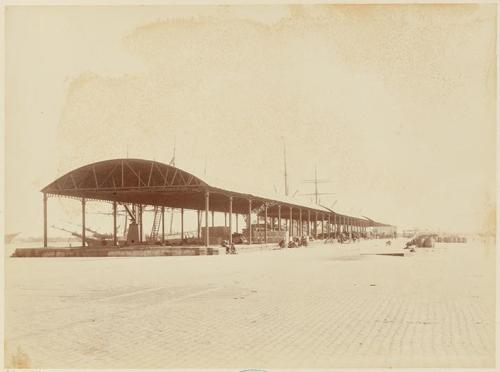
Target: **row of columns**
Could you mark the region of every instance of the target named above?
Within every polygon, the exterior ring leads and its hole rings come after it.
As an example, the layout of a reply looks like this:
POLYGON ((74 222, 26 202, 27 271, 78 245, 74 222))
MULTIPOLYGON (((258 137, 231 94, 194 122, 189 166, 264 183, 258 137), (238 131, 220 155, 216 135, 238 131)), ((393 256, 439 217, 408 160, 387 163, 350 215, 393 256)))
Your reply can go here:
MULTIPOLYGON (((337 233, 346 232, 366 232, 366 226, 348 217, 335 214, 333 214, 333 224, 331 219, 332 215, 328 213, 327 228, 327 232, 330 237, 333 228, 337 233)), ((210 244, 209 237, 209 222, 210 200, 210 191, 205 191, 205 234, 204 239, 206 247, 210 244)), ((307 236, 311 235, 311 222, 313 227, 313 234, 316 238, 318 234, 318 212, 315 210, 315 220, 311 221, 311 211, 307 209, 307 236)), ((48 218, 47 205, 48 195, 44 192, 43 197, 44 227, 44 247, 47 247, 47 222, 48 218)), ((232 224, 233 216, 233 196, 228 196, 229 224, 229 243, 232 244, 232 238, 233 228, 232 224)), ((86 234, 85 214, 86 204, 86 198, 81 198, 82 212, 82 246, 85 246, 86 234)), ((251 222, 252 208, 252 199, 248 199, 248 221, 247 225, 248 235, 248 244, 252 244, 252 226, 251 222)), ((117 234, 117 202, 113 202, 113 245, 118 245, 117 234)), ((136 212, 139 228, 139 241, 142 242, 143 230, 142 217, 143 205, 138 205, 136 212)), ((285 229, 290 230, 290 235, 294 236, 293 207, 289 206, 289 218, 285 220, 285 229)), ((301 207, 299 213, 296 231, 297 235, 304 236, 304 224, 301 207)), ((267 203, 264 203, 264 240, 267 244, 268 236, 267 232, 268 216, 268 208, 267 203)), ((161 206, 161 229, 162 231, 161 242, 165 244, 165 207, 161 206)), ((201 211, 197 209, 198 233, 198 237, 201 237, 201 211)), ((181 238, 184 239, 184 208, 181 208, 181 238)), ((281 205, 278 205, 278 230, 282 229, 282 220, 281 205)), ((324 236, 325 233, 324 223, 325 221, 324 214, 322 214, 320 219, 321 223, 321 231, 324 236)), ((214 210, 212 210, 212 226, 214 226, 214 210)), ((238 215, 237 213, 236 224, 236 229, 238 232, 238 215)), ((225 226, 227 226, 227 212, 225 212, 225 226)), ((274 217, 271 224, 274 228, 274 217)))
MULTIPOLYGON (((337 232, 341 232, 346 231, 351 233, 356 232, 360 233, 366 230, 366 227, 356 223, 352 218, 341 216, 334 214, 334 222, 337 227, 337 232), (338 216, 340 220, 337 224, 336 217, 338 216)), ((204 240, 206 246, 209 246, 209 232, 208 215, 210 207, 210 194, 207 190, 205 193, 205 235, 204 240)), ((251 222, 252 206, 252 199, 248 199, 248 221, 247 225, 248 237, 248 244, 252 244, 252 226, 251 222)), ((229 243, 232 244, 232 209, 233 197, 229 195, 229 243)), ((264 242, 267 243, 268 207, 264 202, 264 242)), ((289 206, 289 218, 286 226, 293 236, 293 207, 289 206)), ((304 233, 303 228, 304 226, 302 218, 302 209, 299 207, 299 216, 297 230, 298 234, 302 236, 304 233)), ((332 232, 331 214, 328 214, 327 232, 329 236, 332 232)), ((278 205, 278 229, 281 230, 281 205, 278 205)), ((310 210, 308 209, 307 233, 309 236, 311 223, 310 216, 310 210)), ((317 210, 314 226, 314 234, 316 238, 318 234, 317 229, 318 215, 317 210)), ((321 223, 321 231, 324 236, 325 233, 324 223, 325 221, 324 214, 322 214, 321 223)), ((214 226, 214 212, 212 209, 212 226, 214 226)), ((225 213, 225 226, 226 224, 226 211, 225 213)))

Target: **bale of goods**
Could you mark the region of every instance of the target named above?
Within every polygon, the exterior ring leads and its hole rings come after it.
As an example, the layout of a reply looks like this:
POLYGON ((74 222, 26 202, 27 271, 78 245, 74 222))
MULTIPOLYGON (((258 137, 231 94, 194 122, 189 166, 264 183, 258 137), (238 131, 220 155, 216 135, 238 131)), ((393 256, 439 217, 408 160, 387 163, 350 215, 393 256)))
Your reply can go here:
MULTIPOLYGON (((221 244, 223 240, 229 240, 229 227, 221 226, 213 226, 215 227, 210 227, 208 228, 209 236, 209 243, 212 244, 221 244)), ((204 239, 206 235, 206 227, 202 227, 201 231, 202 235, 203 240, 204 239)))
MULTIPOLYGON (((286 237, 286 231, 272 230, 267 230, 267 243, 278 243, 286 237)), ((261 244, 265 243, 265 232, 262 228, 260 229, 252 229, 251 239, 252 237, 252 243, 261 243, 261 244)), ((243 229, 243 234, 248 238, 248 229, 243 229)))
POLYGON ((434 247, 434 242, 433 238, 429 237, 428 237, 424 239, 423 243, 423 247, 427 248, 431 248, 434 247))

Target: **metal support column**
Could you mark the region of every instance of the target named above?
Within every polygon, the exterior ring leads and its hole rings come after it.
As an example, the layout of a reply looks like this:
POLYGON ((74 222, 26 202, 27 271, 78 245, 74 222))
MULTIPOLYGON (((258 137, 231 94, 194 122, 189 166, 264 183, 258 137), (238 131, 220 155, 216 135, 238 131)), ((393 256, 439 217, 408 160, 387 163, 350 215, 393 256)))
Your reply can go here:
MULTIPOLYGON (((205 194, 205 214, 206 212, 205 225, 206 228, 205 233, 205 246, 208 247, 209 245, 209 216, 208 218, 209 212, 209 191, 206 191, 205 194)), ((212 212, 212 223, 213 221, 213 210, 212 212)))
POLYGON ((299 209, 299 222, 300 226, 299 231, 301 238, 303 235, 303 228, 302 213, 302 209, 299 209))
POLYGON ((199 210, 197 210, 197 236, 199 240, 200 238, 201 232, 200 234, 201 226, 201 211, 199 210))
POLYGON ((113 246, 117 246, 117 202, 115 201, 113 201, 113 246))
POLYGON ((82 208, 82 247, 85 247, 86 245, 86 238, 85 233, 86 233, 85 214, 85 208, 86 202, 85 198, 82 198, 81 202, 82 208))
POLYGON ((143 205, 141 204, 139 204, 139 208, 140 224, 140 242, 142 243, 144 239, 143 226, 143 205))
POLYGON ((278 205, 278 230, 281 231, 281 205, 278 205))
POLYGON ((310 236, 310 210, 308 210, 307 228, 307 235, 310 236))
POLYGON ((248 199, 249 204, 248 217, 247 229, 248 233, 248 244, 250 245, 252 242, 252 237, 251 218, 252 204, 252 200, 248 199))
POLYGON ((229 244, 232 244, 232 220, 233 198, 231 195, 229 198, 229 244))
POLYGON ((48 244, 48 236, 47 225, 48 211, 47 207, 48 195, 45 193, 43 193, 43 204, 44 224, 44 248, 47 248, 48 244))
POLYGON ((317 225, 318 213, 316 210, 315 214, 314 229, 314 238, 317 239, 317 225))
POLYGON ((184 240, 184 208, 181 208, 181 245, 184 240))
POLYGON ((165 218, 165 207, 163 206, 161 207, 161 211, 162 217, 161 215, 162 225, 162 239, 161 237, 162 246, 165 242, 165 222, 164 224, 165 218))
POLYGON ((267 224, 268 216, 267 203, 264 203, 264 243, 267 244, 268 235, 267 230, 267 224))

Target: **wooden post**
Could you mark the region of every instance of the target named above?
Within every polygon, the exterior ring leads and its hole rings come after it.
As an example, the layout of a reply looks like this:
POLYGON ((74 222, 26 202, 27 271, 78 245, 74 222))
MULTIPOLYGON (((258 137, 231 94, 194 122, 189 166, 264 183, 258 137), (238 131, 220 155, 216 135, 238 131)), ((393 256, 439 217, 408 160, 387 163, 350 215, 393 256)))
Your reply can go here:
POLYGON ((43 193, 43 206, 44 226, 44 248, 47 248, 48 246, 48 233, 47 226, 48 212, 47 203, 48 199, 48 195, 45 193, 43 193))
POLYGON ((82 211, 82 247, 85 247, 86 245, 86 235, 85 214, 85 208, 86 202, 85 198, 83 198, 81 199, 82 211))
POLYGON ((240 232, 239 231, 238 222, 239 218, 239 214, 237 212, 235 216, 236 228, 236 233, 240 232))
POLYGON ((290 239, 293 235, 293 221, 292 208, 290 205, 289 210, 289 231, 290 239))
POLYGON ((229 244, 232 244, 232 208, 233 198, 231 195, 229 198, 229 244))
POLYGON ((324 238, 324 214, 322 214, 321 217, 321 233, 323 240, 324 238))
MULTIPOLYGON (((208 218, 209 212, 209 191, 206 191, 205 194, 205 214, 206 212, 205 225, 206 229, 205 234, 205 246, 208 247, 209 245, 209 216, 208 218)), ((213 210, 212 212, 212 224, 213 222, 213 210)))
POLYGON ((331 236, 331 216, 329 212, 328 217, 328 228, 327 230, 328 234, 328 238, 332 237, 331 236))
POLYGON ((117 246, 117 202, 115 201, 113 201, 113 245, 116 246, 117 246))
POLYGON ((211 217, 212 227, 216 226, 215 225, 214 214, 214 210, 212 210, 211 213, 211 217))

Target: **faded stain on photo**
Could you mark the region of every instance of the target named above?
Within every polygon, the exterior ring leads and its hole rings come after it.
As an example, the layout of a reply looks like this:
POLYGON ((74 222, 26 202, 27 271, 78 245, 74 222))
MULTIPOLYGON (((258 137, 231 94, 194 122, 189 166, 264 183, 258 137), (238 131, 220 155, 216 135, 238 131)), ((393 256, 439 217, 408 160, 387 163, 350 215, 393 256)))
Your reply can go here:
POLYGON ((5 368, 232 368, 249 371, 297 368, 385 367, 482 368, 495 366, 496 106, 496 4, 463 4, 66 6, 6 6, 5 11, 5 336, 5 368))

